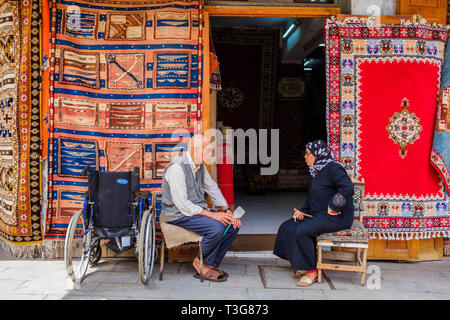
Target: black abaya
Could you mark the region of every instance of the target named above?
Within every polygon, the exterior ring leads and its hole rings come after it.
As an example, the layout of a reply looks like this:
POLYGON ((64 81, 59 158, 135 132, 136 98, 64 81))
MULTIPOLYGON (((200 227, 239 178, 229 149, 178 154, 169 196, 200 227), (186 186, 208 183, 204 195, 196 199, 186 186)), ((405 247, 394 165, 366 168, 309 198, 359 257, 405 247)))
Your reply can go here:
POLYGON ((308 195, 306 202, 300 211, 315 216, 312 218, 304 217, 304 220, 297 220, 297 224, 292 218, 284 222, 279 228, 274 248, 274 254, 284 259, 289 260, 294 270, 316 270, 316 237, 322 233, 333 232, 349 228, 352 224, 354 215, 353 197, 354 187, 352 182, 345 170, 342 166, 334 162, 330 162, 317 173, 314 177, 310 177, 308 195), (344 196, 346 202, 339 215, 333 216, 328 214, 328 206, 331 205, 331 201, 336 192, 344 196))

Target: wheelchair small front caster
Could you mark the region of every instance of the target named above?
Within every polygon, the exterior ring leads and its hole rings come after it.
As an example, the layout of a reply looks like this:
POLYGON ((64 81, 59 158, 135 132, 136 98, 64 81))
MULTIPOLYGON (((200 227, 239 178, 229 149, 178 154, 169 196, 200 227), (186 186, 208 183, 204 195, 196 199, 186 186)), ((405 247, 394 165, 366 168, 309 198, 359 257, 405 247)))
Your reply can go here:
POLYGON ((100 241, 91 249, 89 257, 89 264, 92 266, 96 266, 101 259, 102 255, 102 250, 100 245, 100 241))

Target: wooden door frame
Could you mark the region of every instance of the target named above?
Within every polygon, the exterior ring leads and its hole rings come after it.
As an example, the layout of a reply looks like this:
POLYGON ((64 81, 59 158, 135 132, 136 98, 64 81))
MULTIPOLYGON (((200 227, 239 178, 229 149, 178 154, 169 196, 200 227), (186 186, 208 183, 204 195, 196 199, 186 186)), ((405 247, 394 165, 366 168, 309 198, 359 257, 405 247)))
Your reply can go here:
POLYGON ((238 5, 234 6, 226 5, 205 5, 205 11, 209 13, 212 16, 244 17, 292 17, 305 18, 322 17, 324 18, 341 13, 341 7, 319 6, 260 6, 256 5, 250 6, 246 6, 238 5))
POLYGON ((211 128, 210 113, 210 88, 209 90, 210 74, 209 65, 210 61, 209 57, 210 53, 209 49, 210 41, 210 23, 209 16, 234 17, 284 17, 307 18, 328 18, 341 13, 341 7, 319 6, 267 6, 217 5, 205 5, 203 12, 203 20, 204 24, 203 29, 202 45, 203 63, 202 90, 201 108, 202 124, 202 132, 211 128))

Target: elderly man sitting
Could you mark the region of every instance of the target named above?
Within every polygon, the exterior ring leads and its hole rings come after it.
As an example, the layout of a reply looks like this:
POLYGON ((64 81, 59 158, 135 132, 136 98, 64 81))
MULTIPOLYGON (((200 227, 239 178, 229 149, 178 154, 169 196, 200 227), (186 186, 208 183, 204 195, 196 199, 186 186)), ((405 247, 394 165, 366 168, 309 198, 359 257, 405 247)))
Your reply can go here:
MULTIPOLYGON (((212 156, 213 150, 211 142, 200 134, 196 134, 189 141, 187 149, 183 154, 174 158, 169 164, 165 170, 162 183, 162 206, 167 222, 179 226, 203 236, 202 244, 204 260, 204 278, 209 280, 218 282, 225 281, 229 275, 224 271, 217 268, 219 266, 241 227, 241 219, 233 219, 233 214, 216 183, 211 177, 203 162, 203 156, 212 156), (210 197, 214 206, 218 211, 210 211, 204 197, 205 191, 210 197)), ((194 277, 200 277, 200 268, 199 255, 192 263, 197 272, 194 277)))

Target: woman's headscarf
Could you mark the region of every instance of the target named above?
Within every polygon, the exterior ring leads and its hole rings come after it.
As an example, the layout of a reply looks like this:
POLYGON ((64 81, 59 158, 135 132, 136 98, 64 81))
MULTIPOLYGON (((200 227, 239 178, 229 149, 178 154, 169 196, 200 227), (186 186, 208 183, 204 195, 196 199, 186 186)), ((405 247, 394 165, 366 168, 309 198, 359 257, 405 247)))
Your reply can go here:
POLYGON ((320 140, 309 142, 306 146, 315 157, 315 161, 313 165, 308 168, 312 177, 313 177, 324 167, 330 162, 334 162, 342 166, 342 164, 334 160, 332 152, 328 146, 324 141, 320 140))

